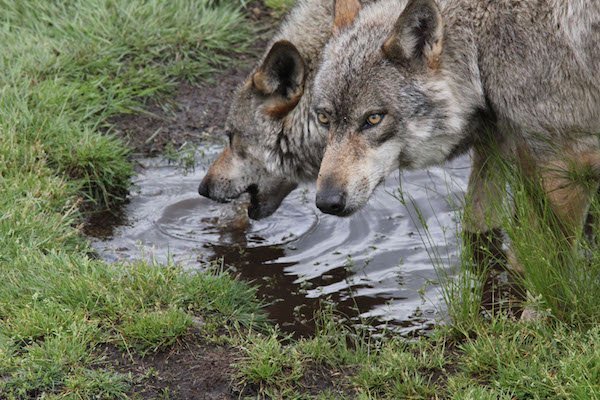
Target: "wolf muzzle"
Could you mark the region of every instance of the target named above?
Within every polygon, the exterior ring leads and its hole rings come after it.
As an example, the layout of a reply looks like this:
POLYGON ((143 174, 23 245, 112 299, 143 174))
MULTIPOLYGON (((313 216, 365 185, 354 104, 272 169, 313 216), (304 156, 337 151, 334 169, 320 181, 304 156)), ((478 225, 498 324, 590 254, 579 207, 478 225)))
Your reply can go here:
POLYGON ((346 193, 338 189, 334 188, 324 188, 323 190, 319 190, 316 195, 316 205, 322 212, 338 216, 342 216, 347 215, 346 210, 346 193))

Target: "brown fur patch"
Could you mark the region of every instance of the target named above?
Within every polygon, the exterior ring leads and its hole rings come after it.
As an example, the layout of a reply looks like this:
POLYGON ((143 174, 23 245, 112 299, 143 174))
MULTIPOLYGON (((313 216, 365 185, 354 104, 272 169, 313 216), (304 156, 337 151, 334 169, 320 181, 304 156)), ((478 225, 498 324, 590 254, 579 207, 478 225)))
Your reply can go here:
POLYGON ((220 178, 229 176, 229 170, 231 166, 233 156, 233 152, 231 151, 230 147, 226 147, 212 164, 206 174, 204 179, 208 179, 213 182, 220 178))
POLYGON ((280 119, 284 117, 295 108, 298 103, 303 95, 303 91, 301 89, 300 93, 295 94, 290 98, 280 97, 270 100, 266 105, 264 109, 265 113, 269 116, 276 119, 280 119))
POLYGON ((251 76, 247 78, 242 86, 242 91, 247 91, 251 89, 254 85, 254 78, 253 80, 254 75, 251 75, 251 76))
POLYGON ((553 161, 545 164, 541 167, 543 171, 541 175, 543 188, 550 202, 553 212, 558 218, 560 226, 566 238, 573 239, 576 237, 578 231, 582 229, 583 225, 590 203, 592 194, 588 188, 572 180, 569 175, 569 166, 567 162, 563 161, 553 161))
POLYGON ((265 94, 269 94, 273 92, 272 86, 267 75, 263 70, 259 70, 252 75, 251 82, 258 92, 265 94))
POLYGON ((390 60, 402 63, 402 64, 406 62, 402 49, 399 44, 397 39, 394 35, 387 38, 382 46, 382 51, 386 57, 390 60))
POLYGON ((437 39, 433 44, 430 49, 425 54, 428 68, 434 71, 438 71, 441 67, 441 55, 443 47, 442 39, 437 39))
POLYGON ((356 0, 335 0, 334 25, 333 33, 337 34, 347 27, 351 25, 356 18, 361 8, 360 3, 356 0))
POLYGON ((594 178, 598 181, 600 181, 600 151, 590 151, 582 154, 580 160, 585 166, 589 167, 592 173, 594 178))
POLYGON ((573 153, 571 149, 563 149, 563 158, 557 158, 552 160, 542 161, 535 159, 528 150, 527 146, 519 145, 517 154, 521 170, 528 179, 541 180, 542 188, 550 203, 553 213, 557 217, 560 228, 567 239, 571 240, 575 238, 581 230, 592 198, 596 191, 598 183, 596 182, 589 185, 576 179, 581 171, 590 170, 598 172, 600 164, 600 155, 596 151, 580 153, 573 153))
POLYGON ((368 143, 359 135, 353 134, 345 138, 340 142, 333 142, 328 145, 324 158, 321 165, 317 186, 319 190, 324 183, 335 182, 336 186, 345 191, 350 181, 350 175, 356 172, 360 163, 362 158, 366 155, 368 148, 368 143))

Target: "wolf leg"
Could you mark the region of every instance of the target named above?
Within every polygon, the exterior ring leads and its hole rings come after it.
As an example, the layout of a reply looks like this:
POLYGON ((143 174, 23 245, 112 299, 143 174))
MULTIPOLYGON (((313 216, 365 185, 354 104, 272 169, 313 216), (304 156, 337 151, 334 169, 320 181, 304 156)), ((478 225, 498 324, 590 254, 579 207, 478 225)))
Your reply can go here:
POLYGON ((468 187, 463 222, 464 243, 471 251, 473 261, 477 267, 484 267, 492 263, 496 263, 503 258, 501 224, 499 208, 506 197, 504 181, 498 172, 497 164, 498 160, 498 152, 488 146, 478 146, 473 149, 472 160, 472 167, 468 187))
MULTIPOLYGON (((579 154, 565 159, 558 159, 541 163, 535 169, 536 173, 531 175, 531 168, 526 178, 532 180, 533 185, 540 181, 543 193, 539 193, 535 188, 531 191, 530 195, 540 194, 545 196, 552 213, 551 220, 543 223, 550 223, 552 228, 562 239, 566 250, 576 250, 575 243, 582 235, 590 204, 599 187, 598 178, 594 176, 594 170, 598 166, 591 163, 596 159, 585 154, 579 154)), ((529 321, 539 319, 539 311, 527 305, 523 310, 521 317, 521 321, 529 321)), ((530 227, 539 225, 541 215, 532 215, 527 218, 527 223, 530 227)), ((509 256, 511 265, 520 265, 512 252, 509 256)), ((537 204, 539 199, 532 199, 533 204, 537 204)))
POLYGON ((542 166, 541 171, 542 186, 554 215, 557 221, 558 227, 567 241, 572 245, 581 235, 592 199, 598 188, 598 181, 587 175, 584 171, 593 171, 594 166, 588 163, 586 155, 579 155, 567 160, 557 160, 546 163, 542 166))

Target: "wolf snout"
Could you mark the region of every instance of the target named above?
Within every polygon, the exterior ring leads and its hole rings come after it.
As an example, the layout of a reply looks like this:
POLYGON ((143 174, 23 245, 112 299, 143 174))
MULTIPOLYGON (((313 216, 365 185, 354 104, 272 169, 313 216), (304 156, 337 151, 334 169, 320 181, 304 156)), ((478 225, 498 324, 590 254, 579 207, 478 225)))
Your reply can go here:
POLYGON ((207 175, 201 182, 198 188, 198 191, 199 195, 210 199, 210 188, 211 184, 210 179, 207 175))
POLYGON ((318 191, 316 197, 316 205, 321 211, 325 213, 334 215, 341 216, 346 214, 345 210, 346 204, 346 193, 338 189, 331 188, 318 191))

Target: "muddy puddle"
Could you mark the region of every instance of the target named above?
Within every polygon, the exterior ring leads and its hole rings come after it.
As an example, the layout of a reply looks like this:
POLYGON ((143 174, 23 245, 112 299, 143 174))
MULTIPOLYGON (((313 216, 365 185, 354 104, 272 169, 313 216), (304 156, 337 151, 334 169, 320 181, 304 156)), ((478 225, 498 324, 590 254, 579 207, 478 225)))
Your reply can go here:
POLYGON ((190 269, 203 269, 208 261, 220 260, 242 278, 260 286, 259 294, 268 304, 267 313, 284 331, 297 336, 309 336, 314 329, 313 314, 322 301, 334 301, 339 311, 356 324, 368 324, 374 327, 391 327, 407 335, 419 334, 430 329, 444 314, 434 263, 451 271, 457 260, 457 213, 464 196, 469 170, 469 158, 461 158, 443 167, 391 176, 361 212, 349 218, 340 218, 323 214, 314 206, 314 187, 301 187, 292 193, 273 216, 259 221, 247 220, 244 203, 218 204, 197 195, 197 188, 207 166, 220 148, 212 145, 203 150, 194 172, 188 173, 160 158, 138 160, 141 167, 127 205, 115 218, 99 216, 95 222, 93 245, 102 258, 111 261, 153 258, 162 263, 170 259, 190 269), (405 201, 403 206, 396 196, 400 183, 405 201), (423 233, 426 224, 428 235, 423 233))

